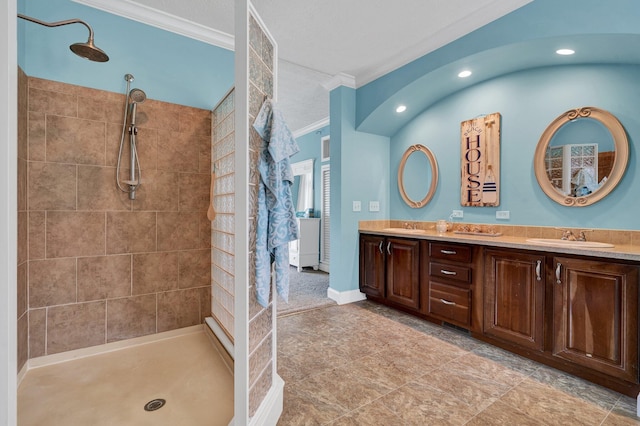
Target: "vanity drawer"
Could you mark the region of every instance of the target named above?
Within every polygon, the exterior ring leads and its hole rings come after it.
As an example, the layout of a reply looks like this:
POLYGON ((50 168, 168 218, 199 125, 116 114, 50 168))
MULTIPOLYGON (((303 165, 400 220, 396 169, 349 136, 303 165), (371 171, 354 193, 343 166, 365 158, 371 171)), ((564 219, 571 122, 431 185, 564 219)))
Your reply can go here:
POLYGON ((440 263, 436 262, 429 262, 429 275, 433 277, 437 277, 464 282, 467 283, 471 281, 471 268, 467 266, 461 266, 457 265, 440 263))
POLYGON ((457 262, 462 262, 466 263, 471 261, 472 250, 471 247, 465 246, 455 245, 444 243, 433 243, 429 243, 429 257, 436 259, 445 259, 457 262))
POLYGON ((429 291, 428 314, 453 323, 466 326, 470 325, 470 290, 444 284, 433 282, 429 282, 429 291))

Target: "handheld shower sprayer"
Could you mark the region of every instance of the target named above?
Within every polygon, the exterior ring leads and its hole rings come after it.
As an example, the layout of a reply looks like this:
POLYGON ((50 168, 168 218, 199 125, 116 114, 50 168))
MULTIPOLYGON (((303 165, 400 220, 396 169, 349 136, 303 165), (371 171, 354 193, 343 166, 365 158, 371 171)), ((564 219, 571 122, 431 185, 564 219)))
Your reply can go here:
POLYGON ((117 185, 120 190, 129 194, 129 200, 135 200, 136 192, 141 183, 141 175, 139 157, 137 153, 136 138, 138 131, 136 124, 136 119, 137 105, 146 101, 146 93, 140 89, 135 88, 130 90, 130 83, 135 79, 131 74, 127 74, 123 77, 127 83, 125 99, 124 118, 116 172, 116 181, 117 185), (130 152, 130 161, 129 180, 120 181, 120 167, 127 124, 128 128, 130 152), (122 184, 127 185, 124 188, 122 184))

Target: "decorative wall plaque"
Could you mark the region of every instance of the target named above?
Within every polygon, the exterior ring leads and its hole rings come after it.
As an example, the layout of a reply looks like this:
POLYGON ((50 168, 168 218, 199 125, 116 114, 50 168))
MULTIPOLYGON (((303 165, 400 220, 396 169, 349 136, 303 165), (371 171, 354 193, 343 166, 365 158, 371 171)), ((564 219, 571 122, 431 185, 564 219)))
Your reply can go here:
POLYGON ((461 206, 499 206, 500 180, 500 113, 493 113, 487 115, 468 120, 461 123, 461 206))

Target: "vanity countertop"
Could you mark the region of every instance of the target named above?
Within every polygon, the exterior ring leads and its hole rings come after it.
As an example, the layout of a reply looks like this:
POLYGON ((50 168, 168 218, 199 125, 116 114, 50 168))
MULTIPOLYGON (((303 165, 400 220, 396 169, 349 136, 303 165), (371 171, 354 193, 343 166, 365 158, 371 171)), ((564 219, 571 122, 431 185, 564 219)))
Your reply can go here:
POLYGON ((527 237, 499 235, 501 236, 493 236, 478 234, 471 235, 467 234, 460 234, 452 232, 438 233, 434 229, 430 229, 408 232, 400 230, 394 231, 377 227, 369 227, 360 225, 359 233, 374 234, 416 239, 427 239, 433 241, 440 241, 481 245, 491 247, 499 247, 557 253, 635 261, 640 262, 640 245, 633 245, 615 244, 614 248, 581 248, 552 246, 533 243, 527 241, 527 237))

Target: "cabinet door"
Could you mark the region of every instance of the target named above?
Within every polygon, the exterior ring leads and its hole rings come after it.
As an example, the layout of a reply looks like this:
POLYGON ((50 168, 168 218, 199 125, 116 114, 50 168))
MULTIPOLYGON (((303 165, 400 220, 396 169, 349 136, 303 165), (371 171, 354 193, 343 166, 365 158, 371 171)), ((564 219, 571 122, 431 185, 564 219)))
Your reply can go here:
POLYGON ((544 350, 544 336, 545 258, 539 255, 512 251, 486 250, 485 261, 485 267, 486 279, 485 284, 484 333, 539 351, 544 350))
POLYGON ((385 249, 387 256, 387 266, 386 275, 387 279, 386 294, 387 300, 417 310, 419 306, 419 241, 388 237, 385 249))
POLYGON ((360 291, 368 295, 380 297, 384 297, 385 283, 385 238, 381 236, 362 234, 360 238, 359 271, 359 285, 360 291))
POLYGON ((553 355, 594 370, 635 383, 638 382, 638 314, 637 310, 638 298, 638 267, 627 265, 568 258, 556 257, 554 261, 554 340, 553 355))

